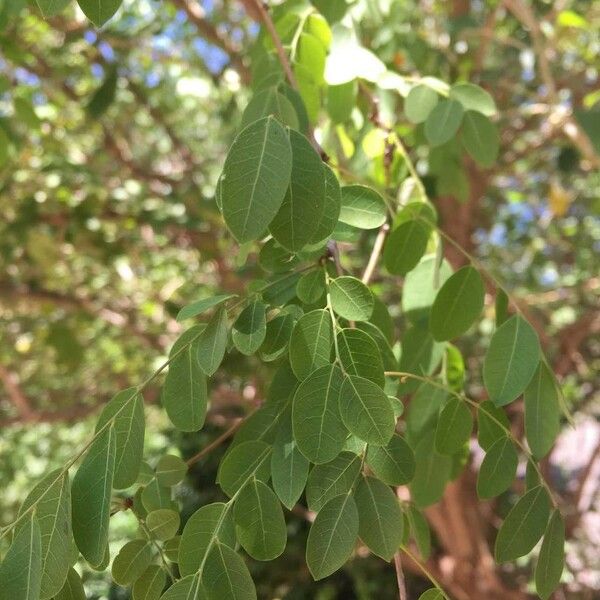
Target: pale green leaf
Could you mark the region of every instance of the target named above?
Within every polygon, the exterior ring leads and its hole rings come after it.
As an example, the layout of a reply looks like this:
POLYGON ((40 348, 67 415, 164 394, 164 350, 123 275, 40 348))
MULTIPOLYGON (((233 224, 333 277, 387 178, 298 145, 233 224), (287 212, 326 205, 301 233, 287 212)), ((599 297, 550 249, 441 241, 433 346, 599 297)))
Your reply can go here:
POLYGON ((558 509, 553 511, 545 532, 537 564, 535 570, 535 578, 536 590, 538 594, 543 600, 547 600, 559 585, 564 566, 565 525, 562 517, 558 509))
POLYGON ((330 355, 333 337, 331 318, 328 311, 319 309, 310 312, 302 316, 295 325, 291 336, 289 349, 290 363, 295 374, 301 381, 318 368, 325 366, 330 363, 330 355))
POLYGON ((341 211, 338 219, 343 223, 362 229, 374 229, 381 226, 386 220, 386 206, 382 197, 372 189, 363 185, 355 184, 341 187, 341 211))
MULTIPOLYGON (((67 577, 61 590, 54 596, 54 600, 86 600, 86 596, 82 581, 78 573, 71 567, 69 567, 67 577)), ((143 599, 135 598, 135 600, 141 600, 143 599)))
POLYGON ((132 600, 157 600, 159 599, 166 584, 167 579, 165 571, 159 565, 149 565, 146 569, 134 583, 132 589, 132 600))
POLYGON ((450 88, 449 97, 461 103, 465 111, 476 111, 488 117, 495 115, 497 111, 494 100, 490 94, 480 87, 470 83, 457 83, 450 88))
POLYGON ((55 16, 61 12, 65 8, 70 4, 71 0, 36 0, 36 2, 41 11, 44 18, 47 18, 55 16))
POLYGON ((332 280, 329 287, 332 307, 337 314, 346 319, 354 321, 368 321, 373 313, 374 303, 373 295, 369 288, 359 280, 353 277, 347 276, 342 276, 332 280))
POLYGON ((323 464, 317 464, 310 472, 306 487, 306 496, 309 509, 318 513, 324 505, 334 497, 348 493, 357 479, 361 466, 361 460, 358 455, 348 452, 342 452, 333 461, 323 464))
POLYGON ((181 482, 184 478, 187 472, 188 468, 187 464, 180 457, 173 455, 164 455, 159 460, 156 466, 155 472, 157 480, 161 486, 173 486, 181 482))
POLYGON ((479 497, 483 499, 488 499, 497 496, 508 489, 511 485, 515 478, 518 461, 518 456, 512 441, 507 436, 494 442, 487 452, 485 457, 481 465, 477 481, 477 492, 479 497))
POLYGON ((418 600, 446 600, 446 597, 440 588, 435 587, 427 590, 420 595, 418 600))
POLYGON ((153 552, 152 545, 145 540, 137 539, 126 543, 120 550, 113 561, 111 573, 114 581, 121 586, 128 586, 138 579, 150 564, 153 558, 153 552))
POLYGON ((350 118, 356 102, 357 88, 356 81, 351 81, 344 84, 332 86, 328 86, 327 91, 327 97, 326 102, 329 115, 333 123, 342 123, 346 121, 350 118))
POLYGON ((462 104, 456 100, 450 99, 444 99, 435 106, 425 121, 425 135, 429 143, 432 147, 441 145, 449 141, 457 133, 462 121, 464 110, 462 104))
POLYGON ((404 111, 406 116, 409 121, 416 124, 424 122, 438 102, 439 97, 437 93, 429 87, 424 85, 419 84, 411 88, 410 92, 406 98, 404 106, 404 111))
POLYGON ((180 517, 178 512, 170 509, 159 509, 149 513, 146 518, 146 522, 147 528, 151 536, 161 541, 165 541, 175 536, 179 528, 180 522, 180 517))
POLYGON ((161 485, 158 479, 154 478, 144 488, 142 492, 141 498, 144 508, 148 513, 156 510, 172 508, 173 506, 171 488, 168 486, 161 485))
POLYGON ((228 453, 219 466, 218 481, 224 492, 231 497, 253 477, 266 481, 270 475, 270 458, 271 448, 264 442, 255 440, 241 443, 228 453))

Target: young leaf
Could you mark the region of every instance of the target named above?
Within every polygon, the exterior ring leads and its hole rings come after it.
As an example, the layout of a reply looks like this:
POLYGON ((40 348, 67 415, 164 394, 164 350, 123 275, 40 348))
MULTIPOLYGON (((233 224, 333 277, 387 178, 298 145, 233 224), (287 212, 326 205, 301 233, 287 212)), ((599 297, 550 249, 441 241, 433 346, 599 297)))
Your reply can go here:
POLYGON ((341 188, 341 211, 338 219, 343 223, 362 229, 374 229, 381 226, 386 220, 386 206, 382 197, 376 192, 367 186, 359 185, 350 185, 341 188))
POLYGON ((153 538, 163 541, 170 539, 176 535, 180 525, 180 517, 178 512, 170 509, 159 509, 149 513, 146 518, 146 524, 149 532, 153 538))
POLYGON ((487 400, 478 405, 478 444, 487 452, 497 440, 505 438, 510 428, 510 424, 506 415, 503 409, 496 407, 491 401, 487 400))
POLYGON ((391 232, 385 244, 383 256, 384 263, 387 269, 391 274, 398 275, 405 275, 415 267, 419 262, 426 250, 430 232, 429 228, 421 222, 415 219, 404 222, 391 232))
POLYGON ((238 242, 243 243, 257 239, 267 228, 279 210, 289 185, 292 168, 292 152, 290 142, 285 130, 274 117, 269 116, 252 123, 237 136, 228 152, 221 179, 221 192, 223 216, 228 227, 238 242))
POLYGON ((303 315, 296 324, 291 335, 289 351, 290 363, 295 374, 300 380, 304 380, 314 371, 329 364, 333 333, 331 319, 328 311, 319 309, 303 315))
POLYGON ((227 310, 221 306, 208 323, 206 327, 202 332, 195 343, 197 361, 204 373, 209 376, 214 374, 222 362, 227 346, 227 337, 228 333, 227 324, 227 310))
POLYGON ((190 575, 197 571, 204 560, 207 552, 216 538, 220 543, 234 548, 236 543, 235 527, 231 513, 227 505, 223 503, 218 502, 206 505, 197 510, 187 521, 184 528, 179 546, 178 564, 182 576, 190 575))
POLYGON ((128 542, 124 545, 114 559, 111 572, 113 580, 118 584, 122 586, 128 586, 138 579, 150 564, 153 557, 153 552, 151 544, 145 540, 139 539, 128 542))
POLYGON ((187 319, 192 318, 201 314, 213 307, 218 306, 230 299, 237 296, 234 294, 225 294, 223 295, 219 295, 197 301, 182 308, 177 315, 176 320, 180 322, 187 319))
POLYGON ((393 409, 389 399, 382 389, 371 381, 359 376, 345 375, 343 381, 339 398, 339 404, 342 420, 349 431, 367 443, 379 446, 386 445, 390 440, 393 434, 395 426, 395 418, 393 409))
POLYGON ((260 348, 260 356, 263 361, 270 362, 280 357, 287 349, 294 325, 294 317, 290 314, 282 314, 269 321, 266 325, 266 330, 265 339, 260 348))
POLYGON ((557 509, 553 511, 545 532, 537 564, 535 570, 535 578, 536 590, 538 594, 543 600, 547 600, 551 595, 554 590, 558 587, 564 566, 564 557, 565 525, 559 510, 557 509))
POLYGON ((247 306, 240 314, 233 325, 232 332, 232 341, 236 348, 244 355, 252 355, 258 350, 264 341, 266 336, 266 305, 259 301, 255 301, 247 306))
POLYGON ((159 484, 168 487, 176 485, 182 481, 187 473, 188 467, 186 463, 180 457, 173 455, 164 455, 159 460, 156 466, 155 474, 159 484))
POLYGON ((330 288, 331 301, 333 310, 343 318, 354 321, 368 321, 373 313, 374 303, 373 295, 367 286, 357 279, 349 276, 342 276, 331 281, 330 288))
POLYGON ((116 458, 113 488, 118 489, 128 488, 136 482, 141 466, 143 455, 145 424, 143 397, 136 388, 129 388, 116 394, 104 408, 99 417, 96 427, 96 432, 112 419, 116 438, 116 458))
POLYGON ((122 0, 76 0, 83 12, 93 24, 99 27, 109 20, 116 12, 122 3, 122 0))
POLYGON ((93 442, 78 469, 72 484, 72 509, 73 535, 78 548, 84 558, 93 566, 97 566, 103 563, 107 549, 110 514, 110 505, 116 458, 116 434, 114 426, 108 426, 93 442))
POLYGON ((536 333, 530 325, 520 315, 515 315, 500 326, 493 335, 484 361, 483 374, 484 383, 491 400, 499 407, 508 404, 518 397, 525 389, 531 380, 538 365, 540 353, 539 341, 536 333))
POLYGON ((358 535, 359 523, 358 513, 355 501, 351 495, 345 494, 333 498, 327 502, 319 512, 309 532, 306 550, 306 562, 314 580, 320 580, 338 570, 349 559, 358 535))
POLYGON ((528 444, 534 457, 539 460, 549 452, 559 432, 560 426, 560 409, 557 385, 553 374, 548 367, 545 361, 541 360, 535 373, 524 393, 525 423, 525 432, 528 444))
POLYGON ((411 496, 416 506, 422 508, 437 502, 443 494, 446 484, 450 478, 452 465, 452 460, 450 456, 438 453, 435 448, 435 431, 428 431, 418 442, 415 449, 415 460, 416 464, 415 475, 410 484, 411 496))
POLYGON ((40 596, 42 573, 42 559, 41 536, 40 528, 33 509, 27 516, 23 525, 17 532, 9 549, 0 565, 0 597, 4 600, 39 600, 40 596))
POLYGON ((498 131, 495 125, 485 116, 478 112, 472 111, 467 111, 464 116, 461 134, 462 141, 465 148, 471 157, 479 164, 484 167, 491 167, 497 159, 500 143, 500 139, 498 131))
POLYGON ((61 474, 61 470, 54 470, 47 475, 34 487, 25 500, 20 510, 20 515, 36 503, 35 513, 41 536, 41 549, 42 571, 40 594, 41 599, 52 598, 61 590, 65 582, 69 568, 69 557, 72 545, 71 518, 71 493, 68 473, 61 474))
POLYGON ((317 464, 310 472, 306 488, 306 496, 309 509, 318 513, 329 500, 335 497, 349 492, 357 478, 360 470, 361 460, 357 454, 342 451, 333 461, 323 464, 317 464))
POLYGON ((511 440, 506 436, 495 441, 487 452, 485 457, 481 465, 477 481, 477 490, 478 496, 482 499, 488 499, 497 496, 509 488, 514 480, 518 463, 518 455, 511 440))
POLYGON ((317 370, 301 383, 294 396, 292 416, 293 434, 299 449, 311 462, 319 464, 328 462, 335 458, 342 450, 347 434, 347 430, 342 421, 339 402, 343 379, 340 369, 334 365, 328 365, 317 370))
POLYGON ((290 511, 296 504, 302 493, 306 484, 309 468, 309 462, 299 450, 297 442, 293 435, 291 418, 286 418, 280 427, 274 442, 271 460, 271 477, 274 490, 281 501, 290 511))
POLYGON ((435 106, 425 121, 425 135, 429 143, 432 147, 444 144, 454 137, 458 130, 462 121, 464 110, 462 104, 456 100, 448 99, 444 99, 435 106))
POLYGON ((35 0, 42 14, 46 19, 57 15, 69 5, 71 0, 35 0))
POLYGON ((134 583, 132 589, 132 600, 159 600, 166 583, 166 575, 164 570, 158 565, 149 565, 146 569, 134 583))
POLYGON ((382 482, 372 477, 361 478, 354 495, 359 517, 359 536, 362 540, 373 553, 387 561, 391 559, 401 544, 403 532, 403 520, 398 499, 392 490, 382 482))
POLYGON ((431 112, 438 102, 438 94, 428 86, 420 84, 412 87, 406 98, 404 106, 404 111, 406 116, 409 121, 415 124, 425 122, 431 112))
POLYGON ((341 209, 341 189, 337 177, 329 166, 323 163, 322 167, 324 171, 325 181, 325 202, 321 213, 317 215, 317 226, 313 235, 309 241, 314 244, 326 239, 331 235, 338 221, 341 209))
POLYGON ((163 388, 162 403, 173 425, 182 431, 198 431, 203 426, 207 409, 208 398, 206 377, 199 365, 197 359, 199 348, 198 337, 202 329, 198 327, 193 327, 185 332, 176 343, 170 353, 171 360, 163 388))
POLYGON ((337 339, 341 362, 346 372, 353 375, 358 375, 372 381, 383 388, 385 383, 384 368, 381 354, 377 345, 371 336, 367 333, 358 329, 344 328, 337 335, 337 339))
POLYGON ((376 476, 385 483, 389 485, 404 485, 410 482, 414 476, 415 468, 415 459, 413 451, 400 435, 394 435, 386 446, 369 446, 367 451, 366 462, 376 476))
POLYGON ((235 503, 234 510, 234 518, 236 526, 237 538, 242 546, 254 559, 265 561, 274 559, 283 553, 287 539, 286 526, 281 505, 274 492, 267 485, 253 478, 241 491, 235 503))
POLYGON ((316 304, 324 295, 326 290, 325 277, 324 271, 321 269, 317 269, 307 273, 300 278, 297 284, 296 292, 299 299, 306 304, 316 304))
POLYGON ((305 136, 293 130, 289 130, 292 152, 292 167, 290 184, 280 208, 270 224, 269 229, 274 238, 285 248, 293 252, 297 252, 310 242, 319 225, 320 215, 324 212, 325 196, 325 177, 321 159, 305 136))
POLYGON ((429 324, 433 337, 438 341, 450 340, 467 331, 479 316, 483 308, 485 291, 481 277, 476 269, 470 266, 462 268, 450 277, 443 285, 437 294, 431 310, 429 324))
MULTIPOLYGON (((67 577, 61 590, 54 596, 54 600, 86 600, 85 591, 80 577, 73 567, 69 567, 68 570, 67 577)), ((153 600, 149 598, 136 598, 133 600, 153 600)))
POLYGON ((218 474, 218 481, 221 487, 226 494, 231 497, 252 477, 266 481, 270 475, 270 464, 267 459, 270 457, 271 449, 267 444, 261 441, 247 441, 238 445, 230 451, 220 464, 218 474))
POLYGON ((495 554, 496 562, 500 563, 514 560, 529 553, 544 533, 549 517, 550 503, 546 489, 541 485, 532 489, 520 498, 508 514, 498 533, 495 544, 495 554))
POLYGON ((463 106, 465 111, 476 111, 488 117, 495 115, 497 111, 493 98, 487 91, 480 87, 470 83, 462 82, 452 86, 449 93, 449 97, 460 102, 463 106))
POLYGON ((465 444, 469 440, 473 426, 473 420, 471 412, 465 402, 457 398, 451 398, 442 411, 439 416, 435 437, 435 444, 437 452, 441 454, 451 455, 457 453, 465 444))
MULTIPOLYGON (((243 559, 233 550, 229 546, 216 542, 208 554, 202 573, 202 587, 208 599, 213 600, 221 599, 234 600, 256 600, 256 592, 254 584, 243 559)), ((190 598, 189 594, 186 598, 190 598)))

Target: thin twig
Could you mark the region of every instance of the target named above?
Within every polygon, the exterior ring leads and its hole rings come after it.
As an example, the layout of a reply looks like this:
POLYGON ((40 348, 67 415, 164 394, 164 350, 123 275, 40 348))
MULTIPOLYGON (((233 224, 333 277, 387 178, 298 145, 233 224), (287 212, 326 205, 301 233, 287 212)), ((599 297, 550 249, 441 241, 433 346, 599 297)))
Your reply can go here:
POLYGON ((371 279, 382 251, 385 239, 390 229, 389 223, 384 223, 380 228, 373 246, 370 257, 362 277, 362 282, 366 285, 368 285, 371 279))
POLYGON ((399 600, 408 600, 403 570, 401 562, 401 553, 397 551, 394 555, 394 562, 399 594, 399 600))

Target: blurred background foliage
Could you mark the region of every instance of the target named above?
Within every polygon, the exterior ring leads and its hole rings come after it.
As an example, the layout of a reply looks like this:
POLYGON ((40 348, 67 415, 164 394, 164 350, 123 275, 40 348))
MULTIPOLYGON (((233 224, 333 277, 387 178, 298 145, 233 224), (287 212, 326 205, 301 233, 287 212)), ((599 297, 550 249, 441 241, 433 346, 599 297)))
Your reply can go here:
MULTIPOLYGON (((182 305, 219 291, 242 292, 251 281, 264 277, 253 249, 247 257, 227 234, 214 201, 214 185, 251 93, 248 62, 259 29, 248 3, 229 0, 128 0, 107 25, 97 32, 73 5, 46 21, 27 0, 0 0, 0 466, 2 523, 11 521, 35 478, 64 463, 93 427, 93 417, 114 392, 142 381, 164 358, 181 329, 173 318, 182 305)), ((380 120, 396 128, 411 153, 440 214, 442 228, 511 289, 538 332, 562 384, 576 427, 565 424, 557 446, 542 464, 563 503, 570 535, 563 598, 599 598, 600 496, 600 400, 598 396, 599 341, 600 161, 600 4, 591 0, 450 0, 312 0, 330 21, 349 11, 363 45, 403 77, 430 75, 448 82, 468 79, 490 91, 499 107, 500 155, 493 167, 483 169, 466 157, 429 153, 420 128, 412 126, 402 114, 403 100, 398 90, 381 90, 373 100, 362 99, 349 121, 316 131, 326 149, 357 178, 383 184, 383 154, 372 117, 374 99, 380 120)), ((289 515, 289 548, 274 564, 251 563, 260 598, 394 598, 397 594, 393 567, 360 553, 342 572, 318 584, 312 583, 303 559, 307 526, 301 515, 289 515)), ((493 538, 497 515, 506 513, 507 498, 476 506, 473 472, 469 470, 447 489, 444 501, 427 512, 435 534, 432 569, 453 581, 456 598, 470 598, 468 564, 481 560, 479 544, 493 538)), ((264 399, 272 371, 256 362, 232 354, 212 385, 209 425, 197 435, 174 433, 159 408, 158 388, 148 390, 147 459, 169 450, 187 457, 208 444, 237 416, 247 413, 264 399)), ((200 505, 221 498, 214 482, 221 450, 195 466, 178 494, 187 516, 200 505)), ((493 308, 460 347, 469 358, 467 391, 481 400, 480 361, 493 320, 493 308)), ((531 566, 525 558, 516 566, 497 571, 506 598, 527 598, 517 587, 528 580, 531 566)), ((342 244, 344 267, 359 273, 374 239, 367 233, 355 246, 342 244)), ((126 598, 125 590, 109 584, 104 574, 84 573, 90 598, 126 598)), ((395 317, 399 317, 397 280, 374 281, 395 317)), ((120 512, 113 527, 113 551, 135 527, 135 518, 120 512)), ((523 430, 522 406, 511 408, 515 431, 523 430)), ((427 584, 409 571, 409 588, 414 595, 427 584)), ((466 262, 450 245, 445 255, 455 268, 466 262)), ((473 463, 481 460, 480 450, 473 448, 473 463)))

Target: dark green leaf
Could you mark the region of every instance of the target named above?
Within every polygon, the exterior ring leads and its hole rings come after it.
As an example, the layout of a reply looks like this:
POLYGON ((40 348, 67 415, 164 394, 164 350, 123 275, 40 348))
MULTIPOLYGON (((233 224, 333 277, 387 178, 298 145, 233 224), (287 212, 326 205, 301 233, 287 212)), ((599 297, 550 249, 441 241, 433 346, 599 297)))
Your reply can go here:
POLYGON ((412 505, 409 505, 407 514, 412 536, 415 541, 420 554, 423 560, 428 560, 431 550, 431 533, 427 521, 422 512, 412 505))
POLYGON ((252 355, 259 349, 266 337, 266 305, 259 301, 254 301, 245 308, 239 315, 234 324, 232 330, 232 340, 236 348, 244 355, 252 355))
POLYGON ((266 325, 266 330, 265 339, 260 348, 260 355, 261 359, 267 362, 275 360, 285 353, 289 343, 294 325, 294 319, 292 315, 288 314, 282 314, 269 321, 266 325))
POLYGON ((481 465, 477 481, 477 492, 479 497, 483 499, 488 499, 497 496, 509 488, 514 480, 518 463, 518 456, 516 451, 512 442, 507 436, 494 442, 488 451, 481 465))
POLYGON ((478 406, 478 440, 479 444, 485 451, 489 451, 491 447, 497 440, 505 438, 510 430, 510 424, 506 415, 502 409, 497 407, 490 401, 486 400, 478 406))
POLYGON ((456 100, 446 99, 438 103, 433 109, 425 122, 425 135, 431 146, 439 146, 449 141, 457 133, 462 121, 464 110, 462 104, 456 100))
POLYGON ((412 499, 417 507, 422 508, 435 503, 440 499, 451 474, 452 460, 450 456, 437 453, 435 446, 435 431, 429 431, 422 436, 415 449, 415 458, 416 464, 415 475, 410 485, 412 499))
POLYGON ((219 305, 236 296, 235 294, 223 294, 197 301, 182 308, 177 315, 177 321, 180 321, 197 316, 209 309, 219 305))
POLYGON ((463 123, 461 133, 462 141, 469 155, 479 164, 485 167, 491 167, 497 159, 500 145, 500 139, 498 131, 496 127, 489 119, 489 118, 478 112, 472 111, 467 111, 463 118, 463 123))
POLYGON ((303 380, 315 370, 329 364, 333 333, 330 314, 325 310, 319 309, 306 314, 299 319, 294 328, 291 336, 289 353, 290 357, 290 363, 294 372, 299 379, 303 380))
POLYGON ((446 404, 439 416, 436 430, 435 441, 436 450, 442 454, 452 455, 459 451, 469 439, 473 428, 473 420, 470 409, 465 402, 456 398, 452 398, 446 404))
POLYGON ((389 272, 395 275, 405 275, 415 267, 419 262, 426 250, 430 232, 429 227, 416 220, 411 220, 403 223, 391 232, 385 244, 383 256, 385 266, 389 272))
POLYGON ((256 590, 249 572, 242 558, 228 546, 217 542, 209 552, 202 573, 202 587, 206 595, 207 600, 256 600, 256 590))
MULTIPOLYGON (((69 567, 67 577, 61 590, 54 596, 54 600, 86 600, 85 590, 84 589, 83 584, 79 575, 72 567, 69 567)), ((134 598, 134 600, 146 600, 143 598, 134 598)), ((147 600, 151 600, 149 597, 147 600)))
POLYGON ((231 497, 253 477, 266 481, 270 475, 270 465, 269 461, 271 449, 267 444, 261 441, 247 441, 236 446, 221 462, 218 473, 218 482, 225 493, 231 497))
POLYGON ((195 343, 197 360, 203 372, 209 376, 214 374, 220 365, 224 357, 227 346, 228 327, 227 312, 224 307, 220 307, 210 320, 195 343))
POLYGON ((498 563, 514 560, 529 553, 539 540, 545 531, 549 516, 550 504, 547 492, 543 486, 537 486, 526 493, 515 505, 508 514, 497 535, 495 546, 495 558, 498 563))
POLYGON ((323 464, 317 464, 310 472, 306 488, 306 498, 310 510, 317 512, 330 500, 335 497, 349 492, 357 478, 361 467, 361 460, 358 455, 348 452, 342 452, 333 461, 323 464))
POLYGON ((111 18, 116 12, 122 3, 122 0, 77 0, 77 2, 84 13, 93 24, 99 27, 111 18))
POLYGON ((323 163, 323 167, 325 179, 325 201, 323 205, 322 211, 317 217, 317 227, 313 235, 310 240, 310 243, 317 243, 328 238, 332 233, 338 221, 341 209, 341 189, 337 177, 329 166, 323 163))
POLYGON ((496 406, 502 406, 508 404, 518 397, 525 389, 531 380, 538 365, 540 353, 539 341, 536 333, 530 325, 521 316, 515 315, 501 325, 493 335, 484 361, 483 374, 484 383, 490 397, 496 406))
POLYGON ((335 312, 342 317, 354 321, 368 321, 373 313, 374 303, 373 295, 367 286, 357 279, 349 276, 342 276, 331 281, 329 288, 332 307, 335 312))
POLYGON ((365 332, 358 329, 344 328, 337 335, 337 340, 341 362, 346 372, 353 375, 358 375, 375 383, 383 388, 385 382, 383 361, 378 346, 370 335, 365 332))
POLYGON ((305 304, 316 304, 324 295, 326 290, 325 283, 325 275, 323 269, 317 269, 302 276, 298 281, 296 290, 298 298, 305 304))
POLYGON ((415 468, 415 459, 413 451, 400 435, 394 435, 386 446, 369 446, 367 451, 366 462, 376 476, 388 485, 404 485, 410 482, 414 476, 415 468))
POLYGON ((547 600, 559 585, 564 565, 564 557, 565 525, 559 510, 555 509, 553 512, 545 532, 537 564, 535 570, 535 576, 536 590, 538 594, 543 600, 547 600))
POLYGON ((221 193, 224 219, 234 236, 240 243, 251 241, 263 234, 279 210, 289 185, 292 166, 292 152, 290 142, 285 130, 274 117, 266 117, 249 125, 235 139, 226 159, 221 180, 221 193))

